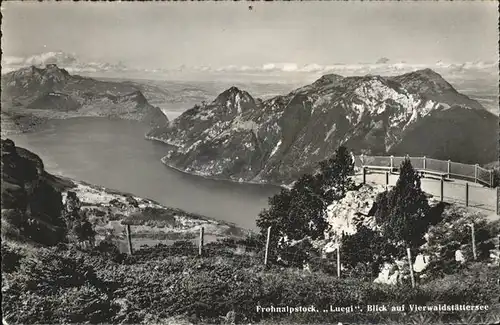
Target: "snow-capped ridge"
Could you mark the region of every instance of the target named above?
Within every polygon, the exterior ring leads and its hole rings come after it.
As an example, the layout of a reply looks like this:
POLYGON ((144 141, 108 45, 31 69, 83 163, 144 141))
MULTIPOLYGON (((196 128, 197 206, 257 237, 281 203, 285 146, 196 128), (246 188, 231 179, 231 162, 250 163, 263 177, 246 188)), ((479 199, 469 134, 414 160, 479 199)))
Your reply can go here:
MULTIPOLYGON (((175 121, 175 125, 152 135, 169 143, 176 143, 187 150, 173 149, 173 153, 166 158, 169 164, 186 171, 216 177, 288 184, 305 172, 309 172, 318 161, 325 159, 341 143, 355 152, 370 155, 384 155, 408 153, 405 148, 399 148, 401 143, 409 143, 418 150, 438 154, 436 160, 454 153, 452 149, 442 152, 439 144, 457 136, 455 125, 448 125, 444 117, 467 113, 445 109, 451 106, 461 105, 481 109, 480 104, 465 95, 445 89, 449 84, 438 74, 428 68, 396 77, 389 77, 378 75, 350 76, 345 77, 334 74, 324 75, 313 83, 296 89, 287 94, 277 96, 255 103, 248 93, 233 86, 223 92, 212 103, 185 112, 175 121), (441 127, 450 129, 449 134, 440 135, 441 139, 423 143, 414 141, 428 133, 437 132, 441 127)), ((471 113, 473 128, 490 130, 492 124, 481 118, 489 113, 471 113)), ((481 141, 478 146, 485 147, 491 144, 481 141)), ((460 144, 453 144, 453 150, 460 144)))

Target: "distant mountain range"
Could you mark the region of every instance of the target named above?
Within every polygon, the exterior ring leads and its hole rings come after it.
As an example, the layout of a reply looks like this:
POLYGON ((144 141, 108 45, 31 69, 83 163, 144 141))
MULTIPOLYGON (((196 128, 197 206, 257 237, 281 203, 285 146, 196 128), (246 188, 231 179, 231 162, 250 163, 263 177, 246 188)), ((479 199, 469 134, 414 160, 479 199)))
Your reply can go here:
POLYGON ((433 63, 414 63, 393 61, 385 57, 373 62, 347 64, 347 63, 320 64, 268 63, 256 66, 187 66, 164 68, 143 68, 135 66, 129 66, 123 62, 111 62, 89 60, 72 53, 53 51, 22 57, 2 55, 2 74, 32 66, 43 68, 49 63, 65 69, 71 74, 79 74, 94 78, 110 78, 118 80, 136 80, 133 86, 146 85, 141 91, 151 104, 169 110, 184 110, 203 100, 212 100, 223 90, 235 85, 250 92, 254 96, 260 97, 266 94, 284 94, 304 84, 312 82, 322 75, 333 73, 345 76, 353 76, 369 74, 391 76, 426 68, 430 68, 439 73, 452 83, 456 89, 478 101, 491 112, 498 115, 498 62, 490 61, 482 61, 455 63, 438 61, 433 63), (270 86, 268 90, 260 86, 270 86), (187 92, 182 88, 187 85, 187 92))
POLYGON ((152 126, 165 126, 169 121, 160 109, 151 105, 140 90, 132 84, 119 82, 108 82, 71 74, 53 64, 49 64, 44 68, 30 67, 11 72, 2 76, 2 117, 6 117, 27 114, 43 117, 55 117, 98 116, 131 119, 147 123, 152 126))
POLYGON ((380 155, 395 154, 425 155, 438 159, 449 159, 466 163, 487 163, 497 159, 497 117, 486 110, 480 103, 457 91, 437 73, 430 68, 392 77, 373 76, 345 77, 334 74, 325 75, 311 84, 297 89, 285 95, 263 100, 254 98, 246 91, 233 87, 225 91, 209 104, 198 105, 185 112, 166 127, 153 130, 148 134, 149 138, 162 141, 173 146, 162 160, 168 165, 190 173, 239 181, 287 183, 296 179, 301 173, 313 170, 315 164, 331 155, 338 145, 345 145, 356 153, 380 155))

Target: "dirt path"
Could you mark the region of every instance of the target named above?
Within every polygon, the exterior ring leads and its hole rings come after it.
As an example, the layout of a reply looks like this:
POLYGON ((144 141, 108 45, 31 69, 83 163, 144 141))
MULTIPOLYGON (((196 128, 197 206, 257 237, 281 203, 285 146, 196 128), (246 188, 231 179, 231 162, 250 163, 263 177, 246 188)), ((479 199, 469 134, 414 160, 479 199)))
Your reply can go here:
MULTIPOLYGON (((469 183, 469 207, 476 208, 485 211, 489 214, 495 214, 496 196, 496 189, 489 188, 473 183, 469 183)), ((458 180, 446 180, 444 183, 444 201, 452 203, 457 203, 465 205, 466 182, 458 180)), ((425 178, 421 181, 423 190, 439 199, 440 195, 440 181, 435 179, 425 178)), ((382 173, 372 173, 367 174, 367 182, 378 184, 385 184, 385 175, 382 173)), ((390 175, 389 180, 389 185, 395 185, 399 175, 390 175)), ((360 174, 355 176, 356 181, 361 182, 363 177, 360 174)))

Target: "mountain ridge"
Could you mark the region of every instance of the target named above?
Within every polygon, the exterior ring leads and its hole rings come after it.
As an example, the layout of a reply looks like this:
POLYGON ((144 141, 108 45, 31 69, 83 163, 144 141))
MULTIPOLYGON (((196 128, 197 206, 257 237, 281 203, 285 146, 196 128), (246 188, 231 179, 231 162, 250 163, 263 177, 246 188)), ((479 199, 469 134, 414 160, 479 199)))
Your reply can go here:
MULTIPOLYGON (((292 181, 302 173, 313 169, 316 163, 328 157, 338 145, 345 145, 357 153, 381 155, 386 154, 413 154, 398 143, 411 142, 405 136, 418 137, 426 129, 421 123, 439 127, 430 121, 434 119, 430 112, 439 111, 446 116, 469 110, 487 112, 483 114, 467 114, 472 118, 470 130, 487 130, 482 135, 492 133, 496 124, 493 118, 478 102, 458 92, 437 73, 428 68, 394 77, 370 76, 345 77, 333 74, 323 76, 311 84, 299 88, 285 95, 281 95, 265 100, 255 99, 243 90, 232 87, 223 92, 211 103, 189 109, 164 128, 155 129, 148 133, 147 137, 173 145, 162 161, 183 171, 204 176, 241 181, 284 183, 292 181)), ((414 151, 429 150, 437 153, 437 159, 451 159, 456 151, 452 146, 447 150, 433 150, 433 143, 426 143, 420 147, 408 146, 414 151)), ((472 143, 491 149, 491 144, 484 144, 473 134, 469 134, 472 143)), ((494 161, 487 152, 485 157, 477 157, 486 161, 494 161)), ((453 134, 442 141, 449 142, 453 134)))
POLYGON ((24 68, 2 75, 2 115, 7 118, 12 115, 32 115, 40 117, 59 118, 83 116, 98 116, 131 119, 147 123, 153 127, 159 127, 167 125, 168 119, 162 112, 160 108, 152 106, 138 88, 126 83, 102 81, 77 75, 71 75, 67 70, 60 68, 54 64, 49 64, 44 68, 38 68, 34 66, 24 68))

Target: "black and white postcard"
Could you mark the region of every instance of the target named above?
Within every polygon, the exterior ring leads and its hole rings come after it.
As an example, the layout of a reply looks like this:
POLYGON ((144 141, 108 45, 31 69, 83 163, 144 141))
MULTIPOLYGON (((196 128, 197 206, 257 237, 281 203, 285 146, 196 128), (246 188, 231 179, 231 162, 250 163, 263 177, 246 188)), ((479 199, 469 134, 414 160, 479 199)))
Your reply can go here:
POLYGON ((1 251, 3 324, 256 324, 483 324, 500 322, 500 221, 498 1, 314 1, 266 2, 262 1, 148 2, 3 1, 1 5, 1 251))

